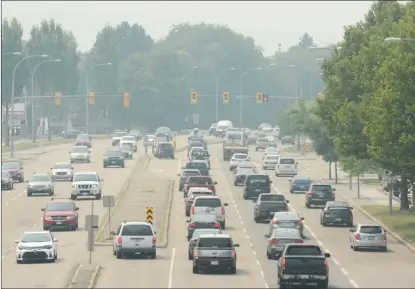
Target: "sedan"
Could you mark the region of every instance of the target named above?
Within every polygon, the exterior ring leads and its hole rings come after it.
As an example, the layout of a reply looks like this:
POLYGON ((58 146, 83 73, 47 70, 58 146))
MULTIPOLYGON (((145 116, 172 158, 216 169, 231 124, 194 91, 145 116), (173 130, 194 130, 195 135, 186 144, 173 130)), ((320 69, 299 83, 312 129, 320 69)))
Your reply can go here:
POLYGON ((51 168, 52 172, 52 180, 56 181, 61 180, 72 181, 73 175, 73 166, 68 162, 66 163, 55 163, 55 165, 51 168))
POLYGON ((238 170, 237 170, 235 174, 234 182, 234 186, 238 186, 242 185, 242 187, 245 183, 246 177, 251 174, 253 174, 256 172, 252 169, 247 168, 243 168, 238 170))
POLYGON ((302 238, 304 238, 304 225, 303 221, 304 219, 303 217, 299 217, 298 213, 290 211, 291 212, 276 212, 272 220, 270 221, 269 226, 269 233, 272 234, 273 230, 276 228, 290 228, 297 229, 299 232, 302 238))
POLYGON ((277 164, 280 157, 280 155, 274 154, 269 154, 265 156, 263 165, 263 169, 265 170, 269 169, 274 170, 276 165, 277 164))
POLYGON ((185 221, 189 224, 188 226, 188 230, 187 239, 189 242, 193 235, 193 234, 196 229, 221 229, 221 225, 216 221, 216 216, 212 215, 206 215, 208 214, 204 215, 194 215, 191 220, 189 220, 185 221))
POLYGON ((1 189, 4 190, 13 190, 14 186, 13 184, 13 180, 8 172, 4 171, 2 171, 1 180, 1 189))
POLYGON ((290 228, 275 228, 271 234, 267 234, 263 237, 268 238, 266 253, 268 259, 278 258, 284 249, 286 244, 293 243, 297 243, 302 244, 304 242, 298 230, 290 228))

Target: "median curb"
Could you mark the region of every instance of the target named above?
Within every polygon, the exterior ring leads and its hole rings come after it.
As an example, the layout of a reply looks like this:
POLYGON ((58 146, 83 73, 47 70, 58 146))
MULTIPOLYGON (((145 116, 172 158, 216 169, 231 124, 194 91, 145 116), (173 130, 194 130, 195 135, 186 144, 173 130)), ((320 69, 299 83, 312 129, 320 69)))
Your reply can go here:
POLYGON ((173 201, 175 182, 174 180, 170 180, 169 191, 169 197, 167 207, 163 220, 161 235, 162 236, 161 238, 162 242, 155 247, 159 248, 167 248, 168 244, 168 232, 170 223, 171 209, 173 201))
POLYGON ((97 264, 81 263, 76 270, 67 288, 93 288, 95 284, 98 274, 101 268, 101 265, 97 264))

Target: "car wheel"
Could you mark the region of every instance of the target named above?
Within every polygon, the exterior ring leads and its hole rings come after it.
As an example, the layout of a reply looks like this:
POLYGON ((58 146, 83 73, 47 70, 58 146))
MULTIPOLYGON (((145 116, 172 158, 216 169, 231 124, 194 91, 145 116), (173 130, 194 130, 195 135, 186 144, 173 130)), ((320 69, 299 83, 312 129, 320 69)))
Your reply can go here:
POLYGON ((113 248, 113 255, 116 256, 116 251, 114 247, 113 248))
POLYGON ((77 198, 77 196, 71 195, 71 198, 72 200, 76 200, 77 198))
POLYGON ((16 260, 17 265, 18 264, 22 264, 22 261, 17 259, 16 260))
POLYGON ((323 227, 327 227, 327 223, 323 220, 322 219, 321 224, 323 227))
POLYGON ((156 252, 154 252, 150 254, 150 258, 152 259, 156 259, 156 252))
POLYGON ((27 195, 29 197, 33 196, 32 195, 32 193, 28 192, 27 195))
POLYGON ((278 177, 279 177, 279 174, 275 173, 275 176, 278 177))
POLYGON ((234 186, 237 186, 237 182, 234 181, 234 186))
POLYGON ((328 287, 328 280, 323 280, 325 281, 321 281, 316 284, 318 284, 318 288, 323 289, 327 289, 328 287))
POLYGON ((237 267, 234 266, 230 267, 230 274, 236 274, 236 268, 237 267))
POLYGON ((54 260, 57 260, 58 257, 56 252, 55 251, 54 260))
POLYGON ((13 190, 14 188, 14 186, 13 181, 10 185, 10 190, 13 190))
POLYGON ((353 246, 353 251, 359 251, 359 248, 357 246, 353 246))
POLYGON ((243 199, 246 200, 247 200, 247 196, 244 194, 243 195, 243 199))
POLYGON ((186 211, 185 214, 187 217, 190 217, 190 211, 186 211))
POLYGON ((53 191, 49 193, 49 196, 53 196, 54 195, 54 191, 53 191))
POLYGON ((194 266, 193 267, 193 274, 198 274, 198 268, 194 266))
POLYGON ((121 168, 124 168, 125 166, 124 162, 121 166, 121 168))
POLYGON ((260 219, 256 217, 254 217, 255 224, 256 223, 260 223, 260 219))
POLYGON ((193 256, 189 251, 188 254, 188 260, 193 260, 193 256))
POLYGON ((272 260, 270 259, 272 259, 272 255, 267 252, 267 254, 266 254, 268 259, 272 260))
POLYGON ((105 165, 103 165, 103 168, 107 168, 107 166, 105 165))
POLYGON ((118 259, 122 259, 123 256, 121 255, 123 254, 117 251, 116 252, 116 258, 118 259))
POLYGON ((305 203, 306 208, 311 208, 311 205, 309 203, 305 203))
POLYGON ((96 195, 95 198, 96 200, 100 200, 101 198, 101 193, 100 193, 96 195))

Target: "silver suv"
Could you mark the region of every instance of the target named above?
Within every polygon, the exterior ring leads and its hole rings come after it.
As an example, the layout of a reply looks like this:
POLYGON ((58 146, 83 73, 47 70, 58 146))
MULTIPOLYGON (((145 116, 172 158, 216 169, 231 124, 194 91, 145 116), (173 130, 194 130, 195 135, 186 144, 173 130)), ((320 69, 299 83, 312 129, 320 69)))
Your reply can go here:
POLYGON ((117 257, 117 259, 122 259, 124 255, 129 255, 142 254, 149 255, 152 259, 156 259, 156 233, 150 223, 139 221, 127 221, 121 223, 116 232, 111 231, 111 235, 113 236, 113 255, 117 257))
POLYGON ((74 173, 72 184, 71 199, 75 200, 79 197, 93 197, 97 200, 101 200, 102 191, 101 182, 104 180, 95 172, 82 171, 74 173))
POLYGON ((350 229, 351 234, 350 239, 350 248, 357 252, 360 249, 376 249, 383 252, 387 252, 387 242, 386 231, 380 225, 374 224, 356 224, 353 229, 350 229))
POLYGON ((69 150, 70 156, 70 162, 73 163, 77 162, 90 163, 90 149, 86 146, 74 146, 70 152, 69 150))

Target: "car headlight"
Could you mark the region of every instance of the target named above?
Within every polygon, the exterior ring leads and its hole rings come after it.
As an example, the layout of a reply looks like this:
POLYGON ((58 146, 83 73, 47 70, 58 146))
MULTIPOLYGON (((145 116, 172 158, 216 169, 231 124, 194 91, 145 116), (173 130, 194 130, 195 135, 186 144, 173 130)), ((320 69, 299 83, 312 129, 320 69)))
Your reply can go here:
POLYGON ((97 186, 99 185, 94 184, 90 187, 95 188, 99 187, 97 186))
POLYGON ((71 215, 66 217, 68 218, 66 219, 74 219, 75 217, 75 215, 71 215))
POLYGON ((72 184, 72 188, 76 188, 76 184, 72 184))
POLYGON ((107 155, 105 158, 104 156, 104 160, 108 160, 108 159, 107 155))
POLYGON ((52 249, 52 246, 50 245, 46 245, 42 248, 47 249, 52 249))
POLYGON ((46 184, 46 187, 52 187, 52 184, 46 184))

